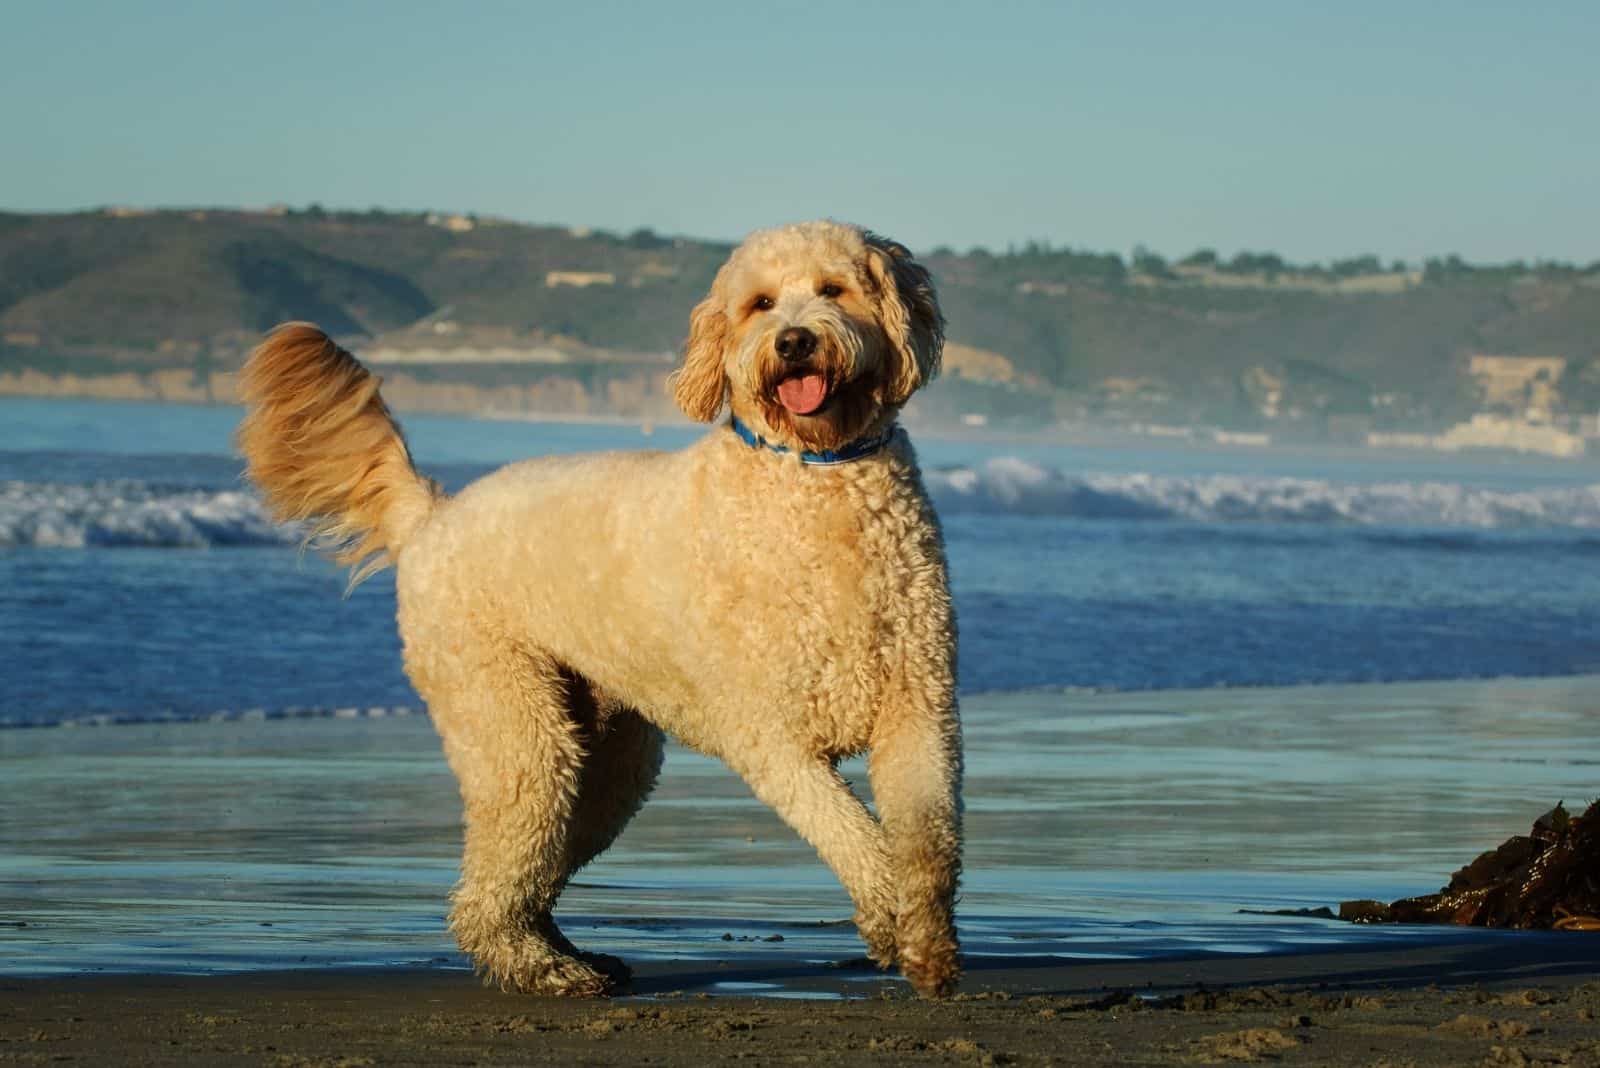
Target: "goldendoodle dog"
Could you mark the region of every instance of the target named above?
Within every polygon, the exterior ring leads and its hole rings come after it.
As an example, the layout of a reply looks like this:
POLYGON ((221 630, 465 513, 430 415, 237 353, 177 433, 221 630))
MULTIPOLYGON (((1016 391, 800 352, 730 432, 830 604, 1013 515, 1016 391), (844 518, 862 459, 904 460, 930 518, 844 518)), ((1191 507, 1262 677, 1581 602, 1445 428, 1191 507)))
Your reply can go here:
POLYGON ((336 558, 365 572, 394 563, 405 670, 426 702, 464 799, 465 852, 448 922, 480 971, 503 987, 542 994, 600 995, 627 977, 620 960, 578 951, 558 930, 551 912, 568 879, 610 845, 653 788, 666 732, 727 764, 822 856, 854 900, 856 925, 874 961, 899 968, 921 995, 948 995, 961 974, 953 911, 960 867, 962 758, 954 672, 956 634, 941 535, 897 411, 940 367, 944 326, 929 275, 901 245, 854 226, 815 221, 756 233, 735 250, 692 315, 685 359, 671 384, 677 404, 699 422, 732 417, 685 450, 538 459, 512 464, 448 497, 416 471, 372 374, 310 324, 278 327, 251 355, 241 383, 249 411, 237 435, 250 475, 279 519, 311 520, 336 558), (874 815, 835 770, 838 759, 868 750, 874 815))

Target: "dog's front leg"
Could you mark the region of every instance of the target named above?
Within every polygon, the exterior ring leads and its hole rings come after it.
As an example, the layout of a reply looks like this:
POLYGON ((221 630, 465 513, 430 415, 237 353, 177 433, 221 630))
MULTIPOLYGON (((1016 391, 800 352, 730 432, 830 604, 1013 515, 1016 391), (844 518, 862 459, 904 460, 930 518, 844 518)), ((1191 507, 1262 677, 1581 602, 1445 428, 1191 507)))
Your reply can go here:
POLYGON ((897 951, 901 970, 921 996, 944 997, 953 992, 962 972, 953 914, 961 863, 961 731, 953 697, 935 702, 897 707, 880 721, 872 741, 868 765, 875 806, 884 827, 893 882, 897 951))
POLYGON ((873 960, 883 968, 894 964, 895 936, 893 889, 883 829, 830 762, 796 747, 772 751, 769 739, 762 746, 748 745, 728 763, 745 779, 758 799, 768 805, 813 848, 836 875, 856 906, 855 922, 873 960))

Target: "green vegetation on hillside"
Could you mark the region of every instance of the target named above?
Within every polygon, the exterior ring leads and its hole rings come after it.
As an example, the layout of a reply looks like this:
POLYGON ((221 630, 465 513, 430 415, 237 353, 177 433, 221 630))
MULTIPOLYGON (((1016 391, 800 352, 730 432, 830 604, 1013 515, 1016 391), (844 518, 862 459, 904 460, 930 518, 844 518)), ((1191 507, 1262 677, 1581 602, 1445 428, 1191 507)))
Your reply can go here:
MULTIPOLYGON (((1056 401, 1029 410, 1122 412, 1148 418, 1246 423, 1261 416, 1260 382, 1275 382, 1287 417, 1324 420, 1352 413, 1404 425, 1456 419, 1476 403, 1472 383, 1462 375, 1466 355, 1479 352, 1567 357, 1573 405, 1600 396, 1600 264, 1472 265, 1446 255, 1410 271, 1373 254, 1322 264, 1293 264, 1272 253, 1200 250, 1173 262, 1140 246, 1130 257, 1033 243, 1001 253, 934 249, 924 256, 938 280, 953 340, 1005 356, 1020 387, 1056 401)), ((704 293, 728 246, 641 232, 623 235, 473 218, 373 212, 330 212, 314 207, 303 211, 90 212, 64 215, 0 214, 0 370, 234 365, 261 331, 286 318, 312 319, 359 344, 432 315, 456 324, 634 354, 670 353, 681 344, 690 307, 704 293)))

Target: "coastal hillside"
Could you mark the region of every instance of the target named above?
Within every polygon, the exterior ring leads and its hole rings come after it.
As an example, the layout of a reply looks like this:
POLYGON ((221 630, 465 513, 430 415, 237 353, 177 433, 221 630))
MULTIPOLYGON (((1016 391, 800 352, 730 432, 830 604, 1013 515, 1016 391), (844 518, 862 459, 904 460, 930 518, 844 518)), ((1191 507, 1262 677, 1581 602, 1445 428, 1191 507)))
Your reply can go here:
MULTIPOLYGON (((307 210, 106 210, 60 215, 0 214, 0 392, 167 396, 171 399, 226 399, 231 374, 261 331, 287 318, 314 319, 383 367, 404 407, 666 415, 658 387, 682 341, 689 308, 704 293, 728 245, 639 231, 626 235, 455 215, 307 210)), ((1483 355, 1554 359, 1540 384, 1544 404, 1555 414, 1580 415, 1600 403, 1600 265, 1516 264, 1475 267, 1449 256, 1420 265, 1389 264, 1372 255, 1331 264, 1295 265, 1269 253, 1196 253, 1174 263, 1140 248, 1131 257, 1033 245, 1009 251, 918 249, 936 275, 951 329, 950 381, 924 404, 929 416, 1041 423, 1063 418, 1264 428, 1313 437, 1353 429, 1438 430, 1484 407, 1484 381, 1471 362, 1483 355)))

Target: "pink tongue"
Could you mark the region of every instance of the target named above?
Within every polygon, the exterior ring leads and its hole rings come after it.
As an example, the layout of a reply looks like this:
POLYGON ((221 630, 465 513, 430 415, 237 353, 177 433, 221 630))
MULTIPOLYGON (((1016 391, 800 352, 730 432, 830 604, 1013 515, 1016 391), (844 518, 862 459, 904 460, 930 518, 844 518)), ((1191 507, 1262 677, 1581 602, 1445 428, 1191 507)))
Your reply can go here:
POLYGON ((813 373, 786 379, 777 386, 778 398, 785 408, 797 415, 808 415, 819 409, 826 399, 826 380, 824 375, 813 373))

